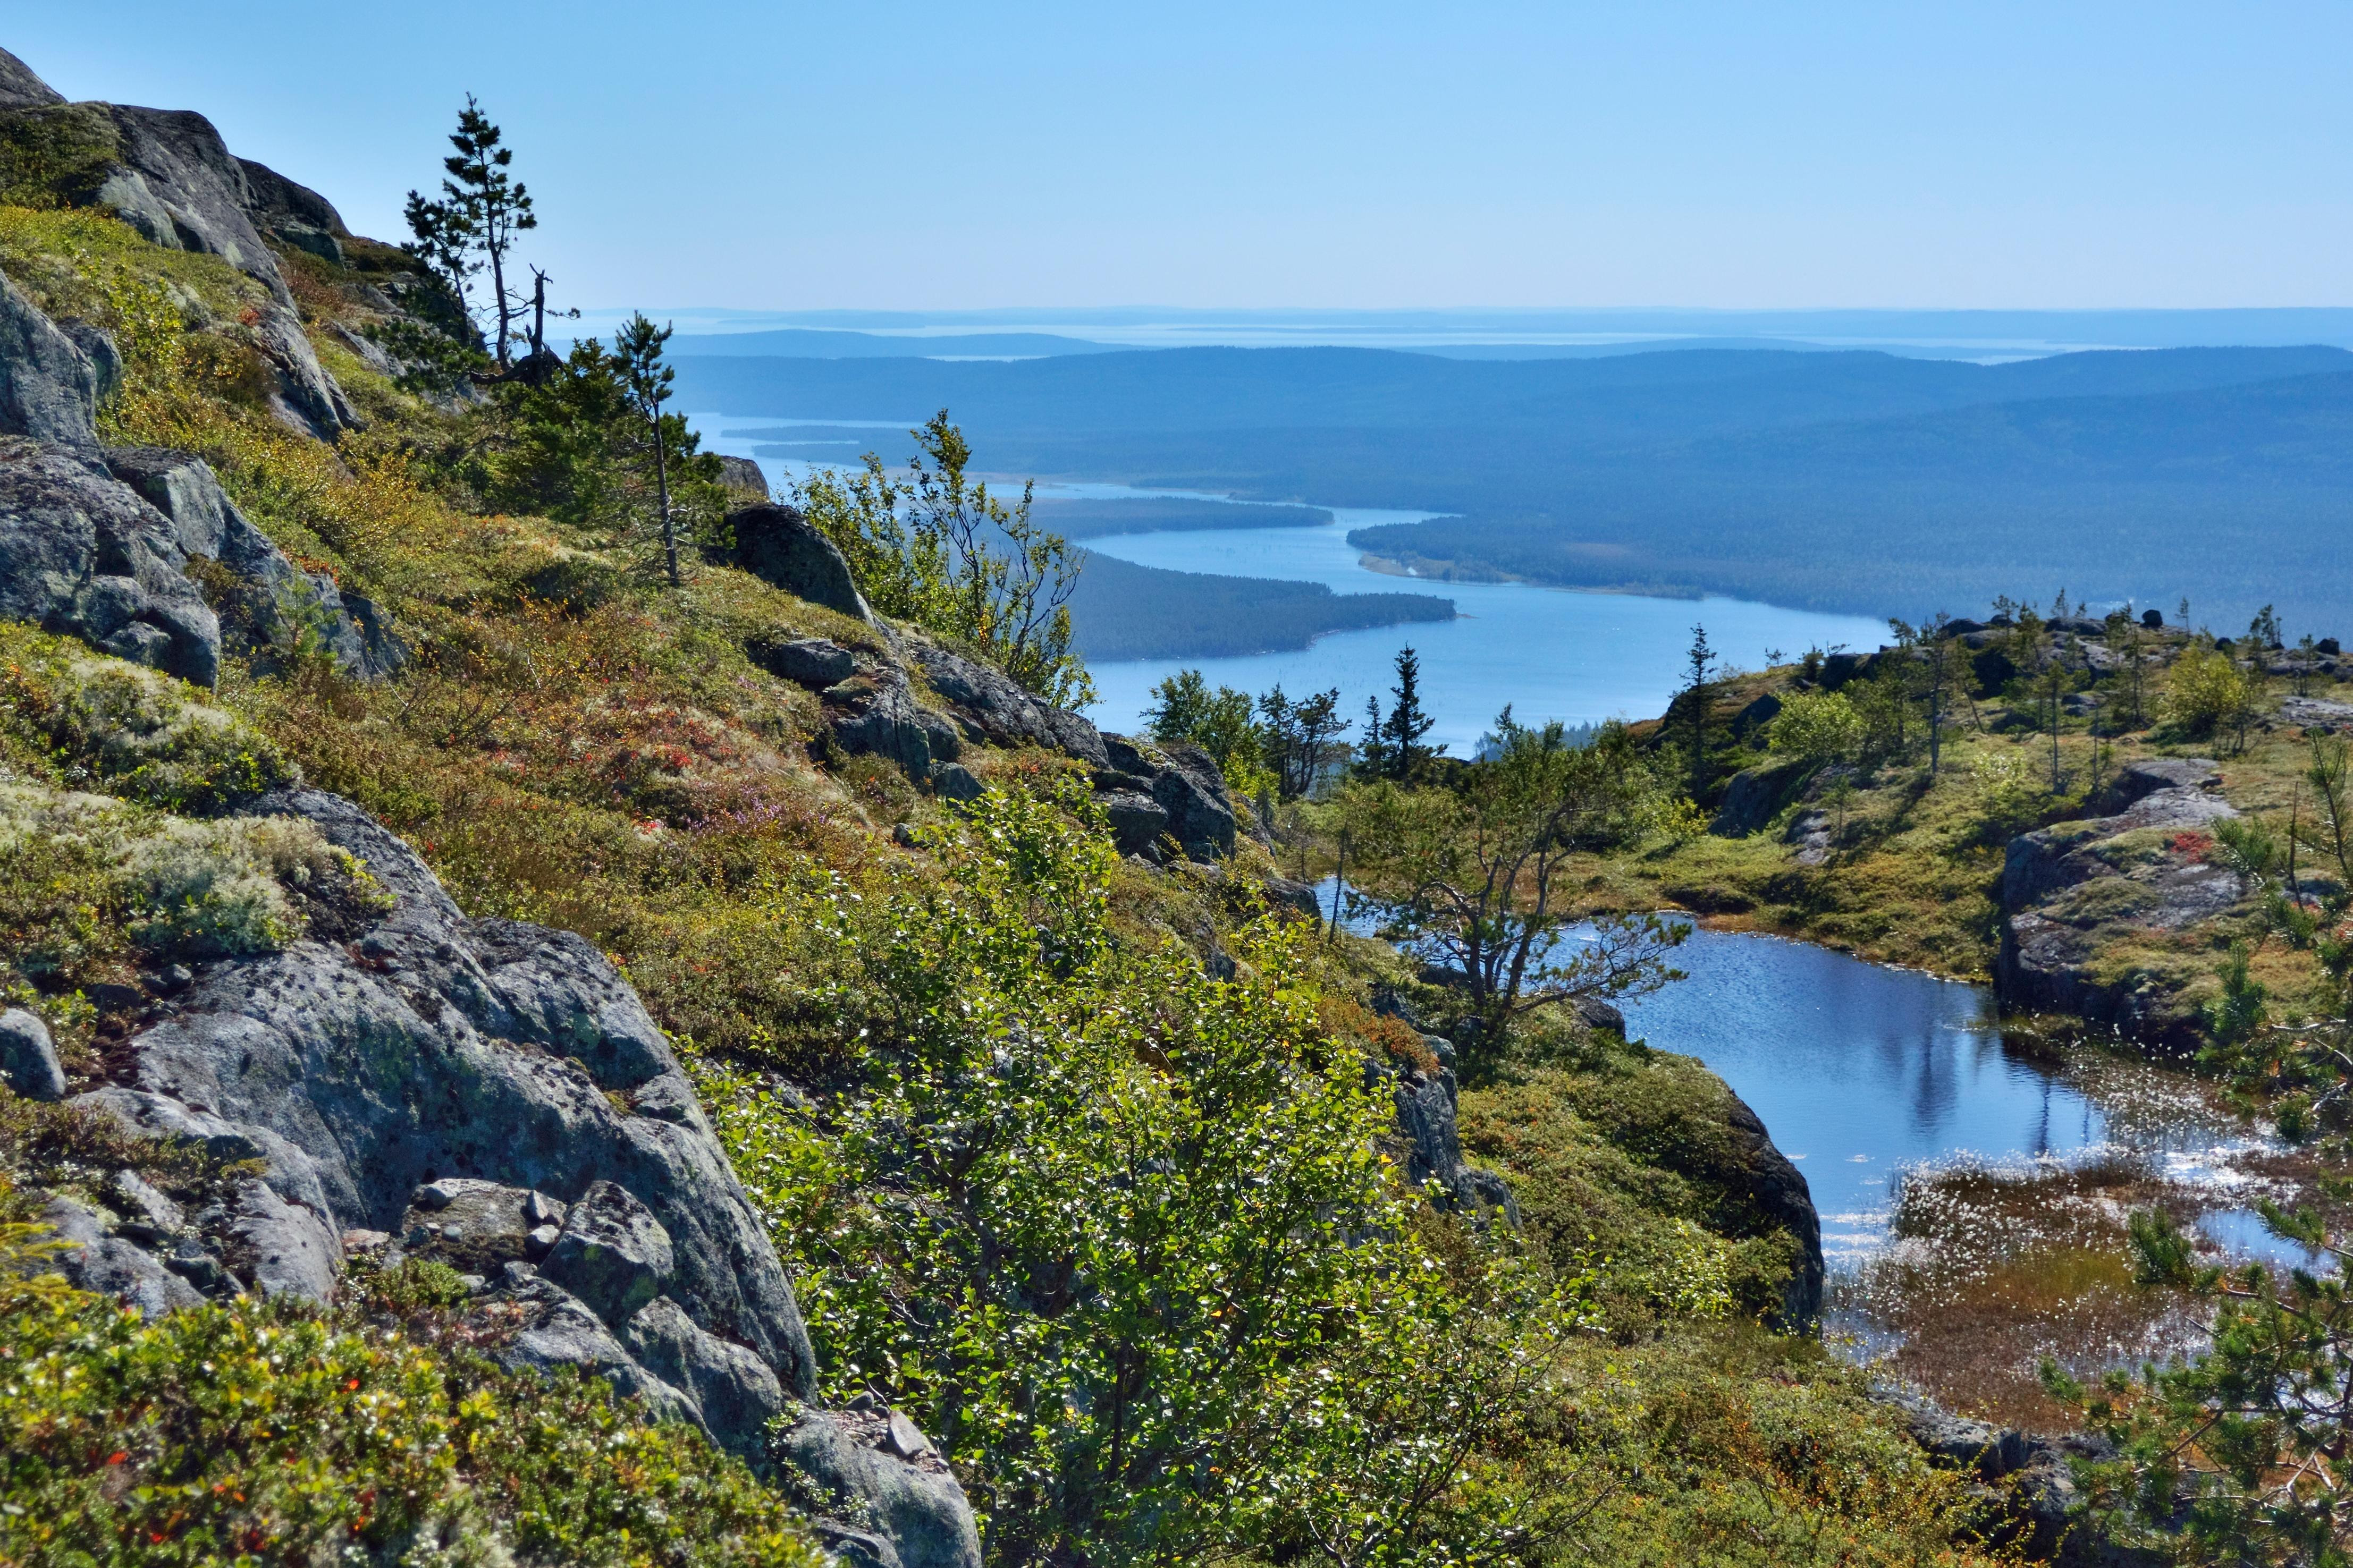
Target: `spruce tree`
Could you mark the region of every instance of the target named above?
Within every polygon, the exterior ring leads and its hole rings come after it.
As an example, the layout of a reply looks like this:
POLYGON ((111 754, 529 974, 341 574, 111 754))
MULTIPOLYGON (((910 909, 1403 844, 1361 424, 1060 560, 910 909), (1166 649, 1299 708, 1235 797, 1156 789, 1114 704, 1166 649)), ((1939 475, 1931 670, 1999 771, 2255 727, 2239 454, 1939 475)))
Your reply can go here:
POLYGON ((1693 641, 1687 652, 1687 681, 1683 696, 1690 768, 1689 794, 1695 802, 1703 795, 1712 777, 1708 747, 1708 710, 1710 678, 1716 662, 1703 625, 1694 625, 1693 641))
POLYGON ((1388 727, 1381 712, 1377 697, 1368 697, 1356 766, 1358 776, 1367 780, 1377 780, 1389 775, 1388 748, 1387 741, 1388 727))
POLYGON ((1417 651, 1409 646, 1399 650, 1395 662, 1398 683, 1392 690, 1395 700, 1387 722, 1388 762, 1391 776, 1400 781, 1411 780, 1419 766, 1436 753, 1421 742, 1436 722, 1423 709, 1419 695, 1419 663, 1417 651))

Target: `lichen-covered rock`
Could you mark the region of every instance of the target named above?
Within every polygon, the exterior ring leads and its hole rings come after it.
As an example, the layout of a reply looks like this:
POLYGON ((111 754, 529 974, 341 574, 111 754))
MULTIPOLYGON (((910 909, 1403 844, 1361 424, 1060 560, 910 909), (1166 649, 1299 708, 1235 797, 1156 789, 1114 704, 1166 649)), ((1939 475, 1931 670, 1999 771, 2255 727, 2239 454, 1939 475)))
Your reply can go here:
POLYGON ((183 571, 188 559, 169 520, 90 460, 65 447, 0 440, 0 616, 36 623, 49 631, 78 637, 102 650, 208 687, 216 679, 220 650, 218 621, 183 571))
POLYGON ((10 282, 0 275, 0 432, 84 449, 96 447, 95 414, 100 388, 98 373, 88 354, 10 282))
POLYGON ((405 664, 407 653, 371 600, 341 590, 331 575, 300 572, 277 545, 247 520, 222 489, 211 467, 200 458, 160 447, 110 447, 102 454, 107 469, 169 519, 187 557, 214 560, 228 570, 232 583, 215 604, 227 646, 241 655, 268 662, 274 649, 291 645, 305 633, 349 674, 364 679, 383 679, 405 664))
POLYGON ((0 73, 0 113, 11 116, 31 143, 58 140, 68 121, 80 164, 48 196, 72 205, 104 208, 157 247, 217 255, 264 286, 269 294, 252 322, 258 343, 276 379, 270 404, 286 424, 325 437, 359 422, 342 389, 319 363, 302 330, 279 263, 257 227, 257 220, 318 251, 322 219, 342 227, 322 197, 230 153, 215 126, 199 113, 100 103, 68 105, 12 56, 0 73))
POLYGON ((55 1258, 56 1267, 78 1288, 119 1299, 148 1317, 201 1303, 205 1297, 154 1253, 114 1233, 116 1228, 101 1212, 69 1197, 52 1195, 38 1215, 60 1247, 55 1258))
POLYGON ((1398 1126, 1407 1144, 1407 1179, 1417 1186, 1434 1182, 1441 1188, 1440 1205, 1476 1214, 1499 1209, 1514 1229, 1521 1224, 1517 1202, 1502 1177, 1470 1165, 1462 1157, 1458 1129, 1459 1091, 1453 1071, 1442 1066, 1436 1073, 1407 1072, 1399 1078, 1393 1095, 1398 1126))
POLYGON ((847 753, 877 755, 898 765, 913 781, 928 779, 934 756, 954 757, 961 746, 953 726, 943 717, 919 706, 904 675, 893 665, 878 665, 825 690, 822 694, 829 720, 829 732, 835 744, 847 753))
MULTIPOLYGON (((260 797, 248 810, 301 817, 359 860, 395 902, 366 929, 341 942, 301 941, 280 952, 218 962, 158 1004, 120 1052, 129 1079, 80 1098, 141 1131, 195 1137, 222 1158, 261 1158, 269 1197, 243 1201, 221 1256, 266 1288, 310 1292, 320 1283, 314 1258, 296 1243, 363 1231, 398 1233, 420 1189, 451 1177, 497 1184, 570 1205, 563 1233, 579 1237, 577 1279, 603 1310, 607 1341, 655 1296, 666 1294, 702 1330, 757 1357, 786 1393, 805 1399, 815 1386, 812 1354, 787 1279, 760 1222, 699 1110, 662 1035, 611 965, 578 937, 510 922, 466 921, 417 856, 348 802, 312 790, 260 797)), ((552 1329, 535 1342, 548 1355, 556 1341, 594 1339, 552 1329)))
POLYGON ((622 1325, 665 1289, 676 1276, 675 1255, 667 1231, 642 1203, 615 1182, 598 1181, 570 1206, 568 1216, 542 1266, 542 1272, 596 1310, 608 1324, 622 1325))
POLYGON ((721 1340, 700 1326, 668 1297, 658 1297, 634 1314, 626 1326, 622 1339, 638 1366, 661 1380, 691 1404, 691 1413, 722 1446, 754 1462, 765 1458, 768 1424, 786 1408, 786 1396, 774 1372, 748 1349, 721 1340))
POLYGON ((1110 765, 1103 739, 1094 726, 1081 716, 1042 701, 1002 672, 923 637, 908 637, 914 663, 926 683, 949 705, 974 739, 1004 747, 1030 745, 1060 750, 1099 769, 1110 765))
POLYGON ((2103 797, 2113 815, 2052 826, 2010 841, 2000 889, 2006 919, 1995 977, 2004 1001, 2024 1007, 2076 1014, 2153 1043, 2192 1044, 2197 1022, 2182 1000, 2179 976, 2145 964, 2112 963, 2108 955, 2126 943, 2146 945, 2229 912, 2247 892, 2240 873, 2208 857, 2213 823, 2238 815, 2219 792, 2220 771, 2209 759, 2147 759, 2126 766, 2103 797))
POLYGON ((840 1526, 887 1537, 905 1568, 980 1568, 979 1542, 970 1505, 949 1467, 927 1443, 911 1456, 892 1436, 896 1413, 880 1409, 807 1412, 775 1440, 774 1455, 806 1479, 840 1526))
POLYGON ((494 1277, 511 1261, 538 1261, 552 1245, 567 1205, 530 1189, 469 1178, 448 1177, 419 1186, 396 1233, 404 1252, 444 1262, 461 1272, 494 1277))
POLYGON ((731 456, 723 456, 719 458, 722 483, 730 489, 752 493, 765 500, 771 499, 771 490, 764 472, 754 459, 731 456))
POLYGON ((762 504, 739 510, 727 515, 726 523, 734 540, 734 560, 741 567, 800 598, 871 625, 874 618, 839 549, 796 508, 780 504, 762 504))
POLYGON ((783 679, 815 690, 822 690, 849 679, 856 673, 856 662, 849 650, 824 638, 753 638, 744 645, 747 657, 756 665, 783 679))
POLYGON ((1169 814, 1168 836, 1176 839, 1187 858, 1208 862, 1231 855, 1237 837, 1237 819, 1219 769, 1205 751, 1187 742, 1168 742, 1157 748, 1166 761, 1154 777, 1153 798, 1169 814))
POLYGON ((29 1100, 54 1101, 63 1097, 69 1085, 48 1029, 37 1016, 24 1008, 11 1007, 0 1013, 0 1080, 16 1094, 29 1100))

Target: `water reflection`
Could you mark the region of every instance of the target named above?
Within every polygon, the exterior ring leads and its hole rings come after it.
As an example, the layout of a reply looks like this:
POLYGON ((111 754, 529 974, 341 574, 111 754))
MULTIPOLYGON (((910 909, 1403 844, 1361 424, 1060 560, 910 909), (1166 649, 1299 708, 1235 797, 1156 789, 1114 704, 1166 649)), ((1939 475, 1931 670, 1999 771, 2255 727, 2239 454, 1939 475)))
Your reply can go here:
POLYGON ((1892 1178, 1904 1168, 1975 1159, 1994 1164, 2069 1155, 2116 1143, 2153 1156, 2205 1154, 2243 1132, 2194 1095, 2140 1082, 2159 1071, 2135 1065, 2092 1075, 2098 1082, 2006 1045, 1985 988, 1861 962, 1826 949, 1772 937, 1696 930, 1676 960, 1690 977, 1626 1006, 1630 1031, 1656 1047, 1699 1057, 1748 1102, 1807 1178, 1824 1223, 1826 1253, 1851 1260, 1886 1243, 1892 1178))

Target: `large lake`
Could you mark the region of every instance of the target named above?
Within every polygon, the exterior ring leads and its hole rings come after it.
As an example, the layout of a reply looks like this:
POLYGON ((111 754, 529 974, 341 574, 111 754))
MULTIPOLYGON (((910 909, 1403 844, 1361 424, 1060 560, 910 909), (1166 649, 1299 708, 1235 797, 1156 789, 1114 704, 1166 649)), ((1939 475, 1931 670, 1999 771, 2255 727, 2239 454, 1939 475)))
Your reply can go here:
MULTIPOLYGON (((1210 681, 1258 694, 1278 684, 1294 697, 1336 686, 1353 720, 1368 695, 1388 693, 1395 654, 1409 642, 1420 653, 1424 702, 1438 722, 1432 737, 1460 755, 1469 753, 1507 702, 1522 722, 1648 718, 1659 715, 1680 683, 1694 626, 1703 625, 1717 652, 1736 664, 1757 668, 1775 649, 1793 658, 1810 647, 1874 648, 1886 639, 1885 623, 1860 616, 1827 615, 1726 598, 1681 599, 1555 590, 1517 584, 1424 583, 1369 569, 1345 538, 1350 529, 1430 517, 1427 512, 1335 508, 1333 524, 1308 528, 1238 528, 1119 535, 1090 540, 1086 548, 1137 563, 1179 571, 1322 583, 1336 593, 1428 592, 1455 602, 1457 620, 1333 634, 1302 650, 1230 658, 1127 661, 1090 666, 1101 698, 1088 715, 1109 731, 1134 731, 1154 686, 1179 668, 1199 668, 1210 681)), ((754 443, 738 432, 839 422, 690 414, 707 450, 753 458, 754 443)), ((1039 496, 1103 499, 1155 496, 1225 499, 1110 484, 1039 484, 1039 496)), ((755 458, 778 487, 809 470, 808 462, 755 458)), ((904 432, 902 423, 864 421, 879 432, 904 432)))

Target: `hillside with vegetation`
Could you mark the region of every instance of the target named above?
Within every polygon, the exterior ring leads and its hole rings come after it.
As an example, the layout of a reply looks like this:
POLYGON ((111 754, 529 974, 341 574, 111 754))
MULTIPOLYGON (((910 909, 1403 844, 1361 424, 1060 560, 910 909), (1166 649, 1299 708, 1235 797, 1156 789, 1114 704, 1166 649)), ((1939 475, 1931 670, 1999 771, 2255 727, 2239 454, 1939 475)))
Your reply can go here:
POLYGON ((324 199, 230 155, 199 117, 63 101, 0 56, 0 332, 6 1012, 0 1014, 0 1176, 5 1177, 0 1555, 13 1561, 1134 1563, 1977 1562, 2005 1515, 1805 1334, 1810 1207, 1750 1191, 1777 1157, 1712 1077, 1561 1009, 1475 1040, 1385 943, 1321 932, 1208 756, 1185 743, 1103 736, 1064 706, 1086 689, 1067 614, 1068 549, 965 479, 962 436, 937 421, 913 492, 883 503, 845 489, 794 510, 738 488, 670 411, 659 329, 552 353, 514 243, 529 210, 494 124, 470 107, 441 195, 416 198, 405 249, 351 236, 324 199), (1514 1088, 1467 1161, 1454 1117, 1458 1068, 1514 1088))
MULTIPOLYGON (((1336 791, 1337 697, 1253 699, 1174 680, 1146 737, 1089 724, 1072 545, 977 474, 974 446, 944 414, 912 435, 917 463, 810 483, 786 506, 696 443, 652 321, 554 353, 524 247, 531 205, 497 125, 469 103, 437 194, 413 194, 403 247, 352 236, 325 198, 232 155, 200 116, 65 101, 0 53, 0 1558, 11 1562, 1029 1564, 1968 1563, 2084 1556, 2103 1528, 2070 1510, 2098 1494, 2195 1542, 2284 1556, 2336 1528, 2313 1505, 2341 1443, 2324 1414, 2223 1411, 2260 1357, 2308 1390, 2342 1384, 2333 1341, 2261 1332, 2342 1314, 2324 1285, 2212 1279, 2152 1220, 2150 1267, 2231 1300, 2247 1342, 2145 1390, 2060 1390, 2114 1436, 2063 1451, 1893 1397, 1822 1342, 1820 1226, 1799 1173, 1713 1073, 1628 1037, 1611 1001, 1672 983, 1678 888, 1718 888, 1821 935, 1862 893, 1781 898, 1789 858, 1832 884, 1859 866, 1926 903, 1927 878, 1986 879, 1978 828, 1951 871, 1883 817, 1967 762, 2016 844, 2132 773, 2067 710, 2095 679, 2047 674, 2112 632, 2027 620, 1736 680, 1696 665, 1690 731, 1501 727, 1485 761, 1432 757, 1409 670, 1336 791), (2014 667, 1964 739, 1959 688, 1918 683, 1958 646, 2014 667), (1310 914, 1333 854, 1391 914, 1378 937, 1310 914), (1835 807, 1798 846, 1706 834, 1739 787, 1767 830, 1835 807), (1996 758, 2059 747, 2052 790, 1996 758), (2009 738, 2051 680, 2054 734, 2009 738), (1939 720, 1925 788, 1915 745, 1924 691, 1939 720)), ((2322 807, 2247 795, 2231 819, 2197 768, 2144 792, 2214 825, 2204 847, 2097 819, 2118 866, 2245 879, 2221 914, 2249 957, 2166 1002, 2300 1127, 2337 1128, 2328 1047, 2285 1052, 2268 1029, 2334 1002, 2341 895, 2304 874, 2322 807)), ((2140 662, 2169 746, 2261 756, 2324 650, 2252 670, 2239 647, 2170 635, 2140 662)), ((2151 945, 2128 899, 2056 906, 2037 880, 2042 919, 2086 933, 2083 973, 2151 945)), ((1960 968, 1987 941, 1965 907, 1905 939, 1939 951, 1960 968)))

